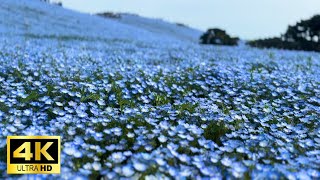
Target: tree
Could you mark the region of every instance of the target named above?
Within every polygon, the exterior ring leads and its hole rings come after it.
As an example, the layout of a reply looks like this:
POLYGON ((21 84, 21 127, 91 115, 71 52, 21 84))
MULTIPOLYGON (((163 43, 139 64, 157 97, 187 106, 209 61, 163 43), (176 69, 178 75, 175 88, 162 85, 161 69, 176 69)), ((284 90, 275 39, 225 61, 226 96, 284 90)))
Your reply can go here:
POLYGON ((287 41, 299 42, 300 41, 306 41, 318 43, 319 42, 320 30, 320 15, 316 15, 309 20, 303 20, 299 22, 294 26, 289 26, 287 31, 284 36, 284 39, 287 41))
POLYGON ((312 19, 307 20, 303 20, 297 23, 296 25, 292 26, 288 26, 288 28, 285 34, 278 38, 273 38, 257 40, 248 42, 249 45, 254 47, 267 48, 274 48, 294 50, 316 51, 320 52, 320 15, 316 15, 311 18, 312 19))
POLYGON ((222 45, 226 45, 233 46, 238 44, 238 42, 239 38, 234 38, 227 34, 226 31, 220 29, 214 28, 216 29, 210 29, 200 37, 200 43, 203 44, 209 44, 222 45))

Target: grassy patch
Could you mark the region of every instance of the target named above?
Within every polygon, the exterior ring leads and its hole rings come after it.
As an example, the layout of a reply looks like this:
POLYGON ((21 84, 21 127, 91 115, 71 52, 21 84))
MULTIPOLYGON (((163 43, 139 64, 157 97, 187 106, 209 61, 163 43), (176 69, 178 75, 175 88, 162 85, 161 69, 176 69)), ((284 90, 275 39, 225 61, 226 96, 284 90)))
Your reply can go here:
POLYGON ((207 140, 211 140, 213 141, 220 146, 222 145, 221 137, 226 135, 227 134, 231 132, 232 131, 225 126, 225 125, 220 122, 213 121, 208 124, 208 125, 204 130, 204 136, 207 140))

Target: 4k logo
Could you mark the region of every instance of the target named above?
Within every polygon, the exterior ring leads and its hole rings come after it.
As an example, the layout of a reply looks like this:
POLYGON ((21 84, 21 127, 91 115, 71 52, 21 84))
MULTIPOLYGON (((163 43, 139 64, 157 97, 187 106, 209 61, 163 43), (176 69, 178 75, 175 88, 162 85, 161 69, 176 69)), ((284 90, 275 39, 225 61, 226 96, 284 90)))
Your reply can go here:
POLYGON ((60 173, 60 136, 7 136, 7 173, 10 174, 55 174, 60 173))

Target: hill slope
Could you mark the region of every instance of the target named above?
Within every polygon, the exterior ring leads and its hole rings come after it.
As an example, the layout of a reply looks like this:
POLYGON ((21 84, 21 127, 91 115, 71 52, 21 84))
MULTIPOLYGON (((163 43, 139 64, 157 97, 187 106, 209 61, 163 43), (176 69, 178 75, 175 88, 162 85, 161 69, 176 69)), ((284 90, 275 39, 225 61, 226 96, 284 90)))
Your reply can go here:
POLYGON ((25 0, 21 1, 17 0, 5 0, 0 4, 1 26, 1 33, 18 34, 35 34, 38 36, 66 36, 79 37, 84 36, 92 38, 112 38, 116 37, 120 39, 137 39, 158 41, 171 40, 187 40, 197 42, 197 39, 201 32, 196 30, 181 27, 158 20, 154 20, 130 15, 123 15, 124 18, 119 21, 117 21, 110 19, 101 20, 101 17, 91 16, 65 9, 35 0, 25 0), (12 13, 16 11, 20 13, 12 13))
POLYGON ((179 26, 179 25, 166 22, 160 19, 153 19, 141 17, 136 15, 128 14, 121 14, 121 18, 119 20, 120 22, 136 27, 144 29, 150 32, 152 32, 158 35, 161 34, 171 36, 172 38, 198 43, 200 37, 202 33, 201 31, 185 26, 179 26))
POLYGON ((49 5, 36 0, 2 0, 0 4, 0 179, 17 178, 6 173, 6 137, 10 135, 61 135, 61 175, 28 175, 21 178, 78 179, 96 179, 100 177, 107 179, 127 178, 132 179, 144 178, 159 179, 164 178, 195 179, 320 179, 319 163, 320 147, 320 67, 320 54, 291 51, 261 50, 245 47, 202 46, 194 42, 199 31, 183 28, 161 21, 127 15, 123 20, 113 20, 84 14, 49 5))

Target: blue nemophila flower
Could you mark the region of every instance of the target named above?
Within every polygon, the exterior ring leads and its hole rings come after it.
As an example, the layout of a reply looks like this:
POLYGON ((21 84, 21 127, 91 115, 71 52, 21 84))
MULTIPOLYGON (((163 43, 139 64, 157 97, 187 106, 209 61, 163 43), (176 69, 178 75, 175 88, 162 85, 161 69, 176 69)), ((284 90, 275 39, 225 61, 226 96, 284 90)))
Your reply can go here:
POLYGON ((56 105, 61 107, 61 106, 65 105, 63 103, 59 102, 55 102, 56 105))
POLYGON ((33 114, 32 110, 28 109, 27 109, 23 111, 23 114, 26 116, 31 116, 33 114))
POLYGON ((158 138, 158 140, 162 143, 166 142, 167 141, 167 137, 166 137, 162 135, 161 134, 158 138))
POLYGON ((122 168, 122 174, 126 177, 131 177, 135 172, 132 166, 128 165, 127 165, 123 167, 122 168))
POLYGON ((93 162, 92 165, 93 170, 97 171, 101 170, 101 164, 98 162, 93 162))
POLYGON ((80 158, 84 155, 77 149, 80 148, 76 146, 71 144, 67 144, 70 146, 65 147, 63 150, 64 153, 70 156, 73 156, 77 158, 80 158))
POLYGON ((106 105, 104 100, 101 99, 97 100, 97 101, 99 105, 104 106, 106 105))
POLYGON ((132 164, 135 170, 136 169, 138 171, 142 172, 146 170, 148 166, 138 161, 134 161, 133 163, 132 161, 132 164))
POLYGON ((66 94, 70 92, 66 89, 61 89, 60 92, 66 94))
POLYGON ((118 152, 114 152, 116 153, 112 153, 110 159, 111 161, 115 163, 119 163, 123 162, 126 158, 123 154, 124 153, 118 152))
POLYGON ((128 132, 127 137, 132 138, 136 135, 133 133, 129 133, 128 132))
POLYGON ((231 159, 227 157, 225 157, 221 159, 221 162, 223 165, 228 167, 231 166, 232 162, 233 163, 231 159))
POLYGON ((83 118, 87 117, 88 115, 85 111, 80 108, 77 108, 76 110, 78 117, 83 118))
POLYGON ((36 86, 40 86, 41 84, 41 82, 39 81, 35 81, 32 83, 36 86))

